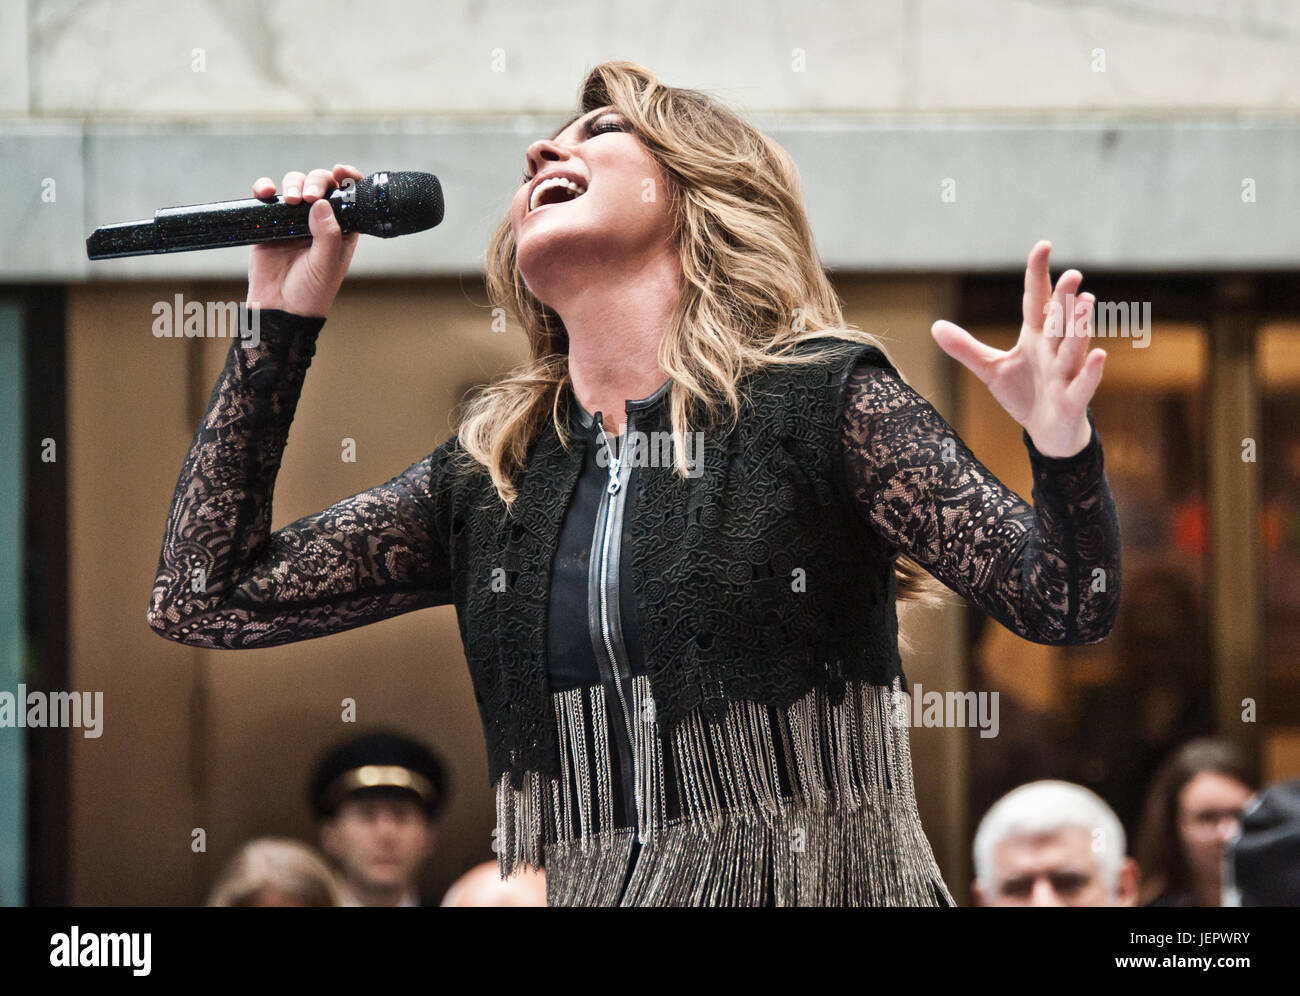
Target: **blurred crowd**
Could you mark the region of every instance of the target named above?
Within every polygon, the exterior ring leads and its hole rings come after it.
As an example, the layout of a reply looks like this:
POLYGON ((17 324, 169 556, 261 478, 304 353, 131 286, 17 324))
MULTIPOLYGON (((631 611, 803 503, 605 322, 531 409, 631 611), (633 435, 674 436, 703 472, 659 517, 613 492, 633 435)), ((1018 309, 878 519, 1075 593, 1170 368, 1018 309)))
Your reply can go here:
MULTIPOLYGON (((1261 787, 1243 755, 1229 742, 1199 737, 1179 747, 1161 763, 1147 791, 1140 832, 1132 849, 1117 814, 1097 792, 1062 780, 1038 780, 1019 786, 998 799, 981 818, 973 839, 973 895, 978 906, 1300 906, 1300 780, 1261 787)), ((470 867, 439 899, 420 894, 420 873, 435 851, 437 821, 446 804, 445 768, 434 751, 411 739, 381 730, 337 745, 318 764, 309 790, 316 817, 319 850, 291 839, 263 838, 248 842, 227 865, 207 899, 216 906, 546 906, 545 872, 527 871, 502 880, 495 859, 470 867)))
POLYGON ((444 763, 432 749, 417 741, 383 730, 346 740, 328 751, 317 764, 308 790, 316 821, 319 851, 299 841, 265 837, 245 844, 229 863, 210 892, 209 906, 546 906, 545 875, 529 871, 502 881, 495 859, 467 869, 439 900, 422 894, 418 882, 437 845, 437 823, 447 804, 447 782, 444 763))
POLYGON ((1159 765, 1147 791, 1139 832, 1131 848, 1117 813, 1098 794, 1076 783, 1043 779, 1017 787, 996 801, 981 819, 973 841, 974 872, 973 894, 978 905, 1081 906, 1300 906, 1300 779, 1260 788, 1253 769, 1235 745, 1212 738, 1197 738, 1179 747, 1159 765))

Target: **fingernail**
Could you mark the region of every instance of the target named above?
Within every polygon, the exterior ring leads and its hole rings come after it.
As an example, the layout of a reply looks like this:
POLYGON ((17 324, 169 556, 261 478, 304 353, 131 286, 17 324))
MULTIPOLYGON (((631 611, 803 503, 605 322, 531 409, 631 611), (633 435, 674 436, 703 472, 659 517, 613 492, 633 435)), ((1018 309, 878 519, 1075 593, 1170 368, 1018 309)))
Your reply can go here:
POLYGON ((304 190, 304 196, 311 196, 316 197, 320 196, 321 188, 317 185, 313 184, 307 186, 304 190))

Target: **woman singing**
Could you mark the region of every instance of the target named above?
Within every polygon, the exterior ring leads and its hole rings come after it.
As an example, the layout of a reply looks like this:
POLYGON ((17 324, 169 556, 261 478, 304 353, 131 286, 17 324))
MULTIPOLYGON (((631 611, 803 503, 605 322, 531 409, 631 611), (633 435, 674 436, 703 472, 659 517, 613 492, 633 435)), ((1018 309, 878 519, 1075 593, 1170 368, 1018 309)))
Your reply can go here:
MULTIPOLYGON (((926 571, 1022 637, 1047 644, 1097 643, 1112 629, 1120 590, 1120 535, 1088 404, 1100 380, 1105 353, 1088 347, 1089 294, 1063 316, 1083 278, 1070 269, 1051 287, 1046 241, 1028 255, 1020 341, 1003 353, 943 321, 932 329, 939 346, 974 372, 1021 427, 1034 475, 1033 508, 1005 487, 974 457, 935 409, 907 385, 872 335, 848 326, 815 251, 793 162, 777 144, 701 92, 662 86, 645 68, 621 62, 597 66, 581 87, 580 112, 553 137, 528 146, 524 179, 487 252, 488 293, 523 325, 531 359, 472 398, 451 440, 389 481, 271 533, 271 494, 305 373, 355 247, 325 207, 311 210, 312 242, 253 247, 248 300, 261 306, 259 347, 232 346, 174 492, 148 618, 157 633, 199 647, 242 649, 320 637, 428 606, 454 603, 484 729, 497 804, 496 846, 503 876, 525 863, 546 868, 550 905, 952 905, 916 811, 906 723, 896 601, 934 596, 926 571)), ((342 165, 283 177, 285 198, 313 202, 360 172, 342 165)), ((262 178, 253 193, 274 197, 275 184, 262 178)))

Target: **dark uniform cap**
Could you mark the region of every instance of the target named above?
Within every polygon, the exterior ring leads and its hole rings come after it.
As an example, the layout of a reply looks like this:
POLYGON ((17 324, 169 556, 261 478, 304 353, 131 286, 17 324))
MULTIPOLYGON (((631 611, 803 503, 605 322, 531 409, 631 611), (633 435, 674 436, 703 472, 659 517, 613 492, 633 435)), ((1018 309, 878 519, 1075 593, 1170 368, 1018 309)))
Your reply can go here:
POLYGON ((428 816, 432 819, 441 809, 445 798, 446 778, 444 767, 438 756, 419 742, 385 731, 379 731, 344 741, 332 748, 319 762, 312 778, 309 791, 312 805, 319 819, 332 816, 345 798, 381 796, 415 798, 422 803, 428 816))

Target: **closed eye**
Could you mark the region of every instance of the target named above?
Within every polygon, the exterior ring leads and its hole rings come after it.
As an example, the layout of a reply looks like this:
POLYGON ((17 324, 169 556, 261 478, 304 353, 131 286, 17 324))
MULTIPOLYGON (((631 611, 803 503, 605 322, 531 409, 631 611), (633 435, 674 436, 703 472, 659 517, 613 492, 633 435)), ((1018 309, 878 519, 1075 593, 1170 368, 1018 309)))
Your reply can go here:
MULTIPOLYGON (((621 122, 617 118, 610 116, 595 119, 587 124, 584 130, 587 138, 613 131, 621 132, 626 130, 621 122)), ((522 174, 522 183, 532 182, 533 176, 526 171, 522 174)))

